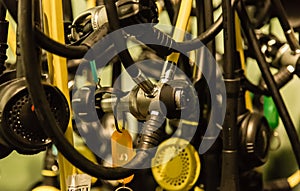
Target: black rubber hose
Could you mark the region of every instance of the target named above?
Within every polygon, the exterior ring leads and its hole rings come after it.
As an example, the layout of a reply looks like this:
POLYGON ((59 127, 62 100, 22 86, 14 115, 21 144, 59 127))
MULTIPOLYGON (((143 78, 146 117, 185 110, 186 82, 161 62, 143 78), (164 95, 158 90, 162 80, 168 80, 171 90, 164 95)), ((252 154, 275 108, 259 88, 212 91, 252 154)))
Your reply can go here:
MULTIPOLYGON (((114 180, 126 177, 134 173, 134 170, 119 167, 115 168, 105 167, 96 164, 90 161, 83 156, 64 138, 64 134, 58 126, 51 111, 44 92, 40 77, 40 67, 38 58, 35 51, 35 47, 33 45, 34 40, 33 27, 32 14, 31 10, 32 4, 32 0, 23 0, 19 2, 19 8, 18 18, 23 21, 18 23, 22 32, 20 33, 21 51, 21 56, 24 64, 26 81, 31 98, 35 107, 37 116, 44 129, 45 133, 49 136, 62 154, 75 166, 87 173, 93 176, 105 179, 110 179, 114 180)), ((145 151, 140 151, 128 165, 128 167, 137 165, 139 166, 143 164, 144 160, 148 157, 148 153, 145 151)))
MULTIPOLYGON (((121 31, 118 30, 121 28, 120 23, 118 16, 116 5, 114 0, 104 0, 104 4, 106 9, 109 26, 111 32, 116 32, 111 34, 112 35, 112 40, 114 43, 114 45, 118 52, 120 52, 118 55, 125 68, 127 68, 134 65, 134 62, 129 52, 125 47, 127 47, 126 44, 126 42, 123 36, 121 31)), ((138 74, 137 68, 136 67, 136 72, 132 73, 133 77, 136 77, 138 74)))
MULTIPOLYGON (((203 33, 209 27, 214 24, 213 21, 213 15, 212 2, 209 0, 197 0, 196 3, 196 7, 197 25, 197 34, 199 35, 203 33)), ((210 41, 209 43, 205 43, 207 47, 214 56, 214 54, 212 50, 212 44, 215 43, 210 41)))
MULTIPOLYGON (((214 24, 214 22, 213 7, 212 0, 202 0, 204 1, 205 15, 205 29, 206 29, 212 25, 214 24)), ((211 53, 215 58, 216 52, 215 41, 213 40, 211 41, 206 45, 208 49, 211 53)))
POLYGON ((171 24, 174 19, 175 12, 173 6, 172 2, 169 0, 164 0, 165 7, 167 12, 169 16, 169 17, 171 24))
POLYGON ((196 0, 195 2, 196 6, 196 10, 197 24, 197 35, 199 35, 205 31, 205 13, 204 4, 204 0, 196 0))
POLYGON ((64 57, 72 59, 76 59, 83 58, 87 51, 88 51, 88 47, 83 45, 79 46, 70 46, 63 44, 59 43, 56 41, 45 35, 40 29, 36 28, 35 28, 34 32, 36 40, 39 43, 40 47, 54 54, 64 57))
POLYGON ((288 18, 283 6, 280 0, 272 0, 273 5, 276 9, 276 13, 278 16, 278 18, 282 27, 283 30, 286 31, 290 29, 291 27, 288 21, 288 18))
POLYGON ((269 18, 268 17, 270 11, 271 5, 271 0, 266 0, 262 3, 264 3, 263 8, 259 10, 257 14, 253 19, 253 25, 255 28, 259 28, 262 27, 269 18))
POLYGON ((224 59, 226 63, 223 67, 224 73, 224 79, 233 79, 235 74, 235 61, 236 57, 235 52, 236 52, 235 37, 234 13, 234 9, 232 5, 231 4, 230 0, 224 0, 222 5, 224 21, 223 23, 224 33, 224 59))
MULTIPOLYGON (((274 77, 274 79, 278 89, 280 89, 293 79, 294 73, 294 72, 289 70, 288 67, 282 67, 277 73, 273 75, 274 77)), ((264 81, 259 85, 266 91, 268 91, 267 85, 266 85, 264 81)))
MULTIPOLYGON (((81 43, 81 45, 77 46, 67 45, 59 43, 50 38, 43 33, 39 28, 35 27, 34 34, 35 34, 36 42, 38 42, 41 48, 42 48, 54 54, 56 54, 60 56, 72 59, 79 59, 84 57, 90 48, 106 35, 107 35, 108 31, 109 31, 109 27, 107 23, 104 23, 103 25, 94 31, 85 39, 81 43)), ((104 48, 100 50, 102 50, 109 46, 112 42, 106 41, 100 46, 104 48)))
POLYGON ((111 0, 104 0, 105 9, 106 9, 109 26, 110 29, 112 33, 110 35, 114 45, 117 50, 118 54, 119 57, 125 68, 130 68, 131 69, 129 73, 128 73, 131 77, 143 90, 146 94, 150 95, 152 94, 155 87, 153 83, 144 75, 142 73, 137 67, 130 54, 127 48, 126 41, 122 34, 122 30, 119 30, 121 27, 116 6, 115 1, 111 0), (138 81, 134 80, 138 78, 143 78, 141 82, 136 82, 138 81))
MULTIPOLYGON (((85 55, 88 50, 88 49, 89 48, 84 45, 78 46, 70 46, 63 44, 60 43, 50 38, 46 35, 37 27, 36 26, 34 31, 35 37, 37 41, 41 47, 42 48, 54 54, 72 59, 81 58, 85 55)), ((12 0, 1 0, 1 2, 7 9, 11 15, 14 20, 18 23, 17 14, 17 10, 16 1, 12 0)))
MULTIPOLYGON (((45 35, 40 29, 36 28, 35 29, 35 33, 38 43, 42 43, 41 46, 43 49, 48 50, 48 51, 58 55, 70 58, 74 58, 83 57, 82 55, 86 54, 87 48, 84 46, 68 46, 57 42, 45 35)), ((202 46, 202 43, 205 44, 214 39, 214 38, 222 29, 222 24, 223 20, 222 16, 220 16, 213 25, 212 25, 196 39, 190 41, 182 42, 178 43, 179 49, 188 52, 198 48, 202 46)), ((17 10, 13 1, 9 0, 1 0, 1 2, 5 5, 16 22, 17 22, 17 10)))
POLYGON ((206 44, 215 38, 218 33, 223 29, 223 15, 219 16, 215 23, 208 28, 196 38, 192 40, 183 42, 177 42, 177 49, 181 50, 183 52, 188 52, 199 48, 203 46, 203 44, 206 44))
POLYGON ((177 20, 179 12, 181 2, 183 1, 181 0, 177 0, 179 1, 175 2, 175 4, 173 4, 174 13, 173 20, 171 20, 171 25, 174 26, 176 25, 177 20))
POLYGON ((277 12, 278 18, 285 34, 287 40, 290 46, 291 50, 295 51, 296 50, 300 51, 300 46, 295 36, 293 29, 290 24, 288 20, 288 17, 280 0, 272 0, 272 2, 274 6, 275 7, 277 12))
POLYGON ((199 48, 213 40, 215 37, 223 28, 222 23, 223 25, 223 19, 222 15, 221 15, 214 24, 207 28, 207 30, 199 35, 199 37, 192 40, 187 41, 183 42, 177 42, 171 37, 167 34, 154 27, 150 30, 147 31, 142 34, 139 34, 139 31, 131 31, 131 34, 138 34, 141 36, 137 36, 137 39, 144 43, 148 44, 148 45, 150 47, 157 51, 159 56, 165 56, 175 51, 175 52, 179 51, 183 53, 185 53, 199 48), (149 39, 153 40, 152 41, 150 45, 149 43, 149 39), (160 45, 156 49, 155 45, 160 45))
POLYGON ((142 133, 138 146, 139 149, 145 149, 147 150, 156 147, 162 142, 168 138, 168 136, 165 130, 165 115, 158 111, 157 110, 153 110, 151 111, 155 111, 156 115, 152 114, 146 117, 148 118, 144 125, 147 128, 143 128, 142 133))
POLYGON ((7 11, 3 4, 1 4, 0 7, 0 20, 3 21, 6 19, 6 11, 7 11))
MULTIPOLYGON (((215 38, 215 37, 223 28, 223 17, 224 16, 220 15, 213 25, 207 28, 207 30, 199 35, 198 37, 192 40, 183 42, 177 42, 177 45, 178 49, 184 52, 188 52, 199 48, 203 45, 201 44, 206 44, 215 38)), ((237 1, 237 0, 231 0, 231 5, 234 7, 237 1)))
MULTIPOLYGON (((23 0, 19 2, 20 11, 17 17, 22 20, 19 25, 22 32, 20 35, 22 59, 24 64, 26 81, 30 95, 36 110, 35 110, 40 123, 43 124, 43 129, 50 138, 51 138, 58 149, 73 165, 85 172, 95 177, 113 180, 120 179, 128 176, 136 172, 133 169, 144 167, 145 163, 150 162, 150 158, 153 154, 153 150, 150 151, 146 150, 139 150, 134 158, 125 166, 127 168, 118 167, 114 168, 97 165, 87 159, 83 156, 64 138, 64 134, 58 126, 52 113, 51 112, 40 78, 40 65, 36 65, 39 61, 32 43, 34 40, 33 30, 32 13, 30 8, 32 4, 32 0, 23 0)), ((145 140, 149 140, 149 138, 157 139, 156 130, 153 137, 149 132, 149 128, 153 130, 153 124, 157 124, 160 120, 156 121, 156 117, 153 118, 144 124, 143 130, 148 131, 145 135, 145 140)), ((162 140, 155 143, 156 147, 162 140)))
MULTIPOLYGON (((59 43, 56 41, 50 38, 42 32, 39 28, 35 27, 35 37, 37 41, 41 47, 42 48, 54 54, 55 54, 72 59, 81 58, 85 55, 89 48, 84 45, 76 46, 70 46, 63 44, 59 43)), ((176 48, 183 51, 181 52, 188 52, 201 47, 203 42, 205 44, 209 42, 214 39, 217 34, 222 30, 222 25, 223 19, 221 15, 213 25, 212 25, 196 39, 189 41, 177 43, 178 48, 176 48)), ((7 8, 10 12, 15 21, 17 22, 16 16, 17 12, 17 10, 15 6, 14 5, 13 1, 1 0, 1 1, 7 8)))
POLYGON ((6 8, 9 12, 14 20, 17 22, 17 0, 1 0, 1 2, 6 8))
MULTIPOLYGON (((54 54, 72 59, 81 58, 85 55, 89 48, 83 45, 77 46, 69 46, 58 42, 50 38, 42 32, 39 28, 35 27, 35 37, 42 48, 54 54)), ((221 15, 213 25, 212 25, 204 32, 197 38, 190 41, 183 42, 177 43, 178 49, 183 51, 181 52, 188 52, 200 48, 202 45, 207 43, 214 39, 217 34, 222 30, 222 25, 223 19, 221 15)), ((17 9, 14 1, 8 0, 0 0, 7 8, 15 21, 17 22, 17 9)))
POLYGON ((276 83, 263 54, 261 51, 259 43, 257 39, 254 31, 250 25, 250 21, 245 9, 244 5, 240 1, 238 8, 238 12, 239 16, 243 22, 241 22, 244 32, 248 40, 249 45, 254 52, 260 69, 265 82, 270 92, 275 103, 283 123, 291 144, 297 163, 300 168, 300 143, 298 135, 297 137, 297 132, 283 99, 277 87, 276 83))
MULTIPOLYGON (((165 115, 160 112, 161 111, 156 111, 156 106, 153 110, 149 107, 150 113, 147 119, 143 126, 142 134, 138 146, 139 149, 147 150, 156 147, 163 141, 166 139, 164 127, 163 125, 165 120, 165 115), (154 114, 150 112, 155 111, 154 114)), ((117 9, 114 1, 110 0, 103 0, 106 8, 110 29, 115 33, 112 33, 112 39, 114 42, 114 44, 117 49, 119 53, 119 57, 125 67, 126 68, 135 66, 132 58, 129 52, 126 48, 126 42, 121 33, 120 28, 119 19, 117 15, 117 9), (118 50, 123 50, 121 52, 118 50)), ((130 74, 133 78, 137 76, 140 72, 138 68, 134 67, 137 72, 136 74, 130 74)), ((151 89, 151 93, 152 91, 154 89, 151 89)))
POLYGON ((251 83, 248 79, 244 78, 243 80, 242 78, 242 83, 244 87, 244 89, 248 90, 253 93, 258 94, 264 95, 266 96, 270 96, 270 92, 266 89, 263 88, 263 87, 255 85, 256 84, 251 83))
MULTIPOLYGON (((202 171, 204 175, 203 176, 204 186, 206 191, 213 191, 218 190, 219 184, 215 183, 220 181, 221 178, 220 173, 216 173, 220 168, 220 161, 221 151, 218 146, 220 142, 218 139, 216 142, 207 152, 203 154, 202 159, 203 166, 202 171)), ((212 0, 196 0, 196 5, 197 27, 197 34, 199 35, 203 33, 208 28, 214 24, 213 15, 214 11, 213 10, 212 0)), ((204 64, 202 70, 205 71, 210 71, 208 76, 206 76, 206 80, 216 79, 215 76, 215 68, 211 69, 212 65, 208 65, 204 64)), ((208 50, 212 55, 212 57, 215 57, 216 50, 215 47, 215 41, 213 40, 206 44, 208 50)), ((199 135, 197 137, 193 136, 193 140, 198 139, 200 134, 198 133, 204 130, 201 130, 200 126, 198 126, 195 135, 199 135)), ((203 89, 198 89, 198 96, 204 94, 203 89)), ((197 145, 196 149, 198 149, 200 145, 197 145)), ((208 93, 207 97, 210 97, 210 94, 208 93)), ((198 82, 203 81, 202 79, 198 82)), ((205 123, 205 128, 207 125, 205 123)), ((205 85, 204 87, 208 88, 205 85)), ((205 60, 205 55, 204 58, 205 60)), ((200 72, 202 71, 197 71, 200 72)))
POLYGON ((63 14, 63 21, 69 23, 70 23, 74 20, 73 13, 72 4, 71 0, 62 0, 63 14))
POLYGON ((221 191, 240 191, 239 182, 239 171, 237 163, 238 163, 238 137, 237 118, 238 98, 240 87, 240 79, 236 77, 235 72, 237 64, 236 46, 235 31, 235 18, 234 7, 231 3, 231 0, 222 0, 222 7, 224 20, 223 25, 224 31, 224 57, 223 72, 224 80, 226 88, 226 112, 223 125, 222 137, 223 137, 222 163, 221 184, 221 191))

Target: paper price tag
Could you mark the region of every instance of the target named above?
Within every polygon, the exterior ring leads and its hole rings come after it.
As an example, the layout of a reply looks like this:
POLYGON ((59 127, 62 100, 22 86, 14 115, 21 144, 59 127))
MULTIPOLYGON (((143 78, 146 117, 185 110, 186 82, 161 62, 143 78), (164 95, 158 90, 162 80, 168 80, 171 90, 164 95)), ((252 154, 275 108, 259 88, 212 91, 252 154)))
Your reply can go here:
MULTIPOLYGON (((117 130, 113 133, 111 137, 112 153, 112 160, 113 166, 121 166, 126 164, 127 163, 134 157, 135 153, 133 149, 132 139, 130 134, 129 133, 126 129, 121 129, 122 133, 118 132, 117 130)), ((133 179, 133 175, 126 178, 120 180, 118 181, 124 185, 128 183, 133 179)))
POLYGON ((67 188, 68 191, 90 191, 91 189, 91 183, 92 177, 86 174, 76 174, 68 177, 67 184, 68 187, 67 188))

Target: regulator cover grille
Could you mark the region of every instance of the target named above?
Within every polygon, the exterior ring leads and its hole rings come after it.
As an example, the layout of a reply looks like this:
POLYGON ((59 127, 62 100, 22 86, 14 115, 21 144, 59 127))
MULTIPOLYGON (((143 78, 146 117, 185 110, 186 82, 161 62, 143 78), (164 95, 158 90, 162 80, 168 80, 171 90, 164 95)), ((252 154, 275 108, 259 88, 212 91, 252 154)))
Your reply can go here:
POLYGON ((155 179, 159 185, 163 188, 167 190, 174 191, 181 191, 188 190, 194 185, 197 180, 200 173, 200 161, 199 156, 197 152, 192 145, 190 145, 188 141, 178 138, 170 138, 164 142, 159 146, 155 156, 152 160, 152 172, 155 179))

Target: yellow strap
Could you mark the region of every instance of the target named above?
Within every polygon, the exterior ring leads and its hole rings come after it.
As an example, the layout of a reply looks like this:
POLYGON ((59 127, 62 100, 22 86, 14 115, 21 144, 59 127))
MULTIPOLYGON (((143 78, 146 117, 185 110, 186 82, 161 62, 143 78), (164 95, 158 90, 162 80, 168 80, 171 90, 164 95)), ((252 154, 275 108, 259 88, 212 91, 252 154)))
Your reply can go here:
MULTIPOLYGON (((45 15, 45 26, 49 26, 44 30, 49 32, 49 36, 55 40, 61 43, 65 43, 64 35, 63 16, 62 2, 59 0, 46 0, 42 2, 45 15)), ((70 105, 70 100, 68 86, 67 87, 68 81, 68 76, 66 58, 63 58, 56 55, 49 55, 48 58, 52 58, 48 62, 50 70, 52 67, 53 71, 49 74, 52 75, 53 80, 53 84, 59 88, 65 96, 70 105)), ((76 173, 76 168, 59 153, 58 157, 59 163, 60 178, 61 186, 61 191, 65 191, 67 187, 66 182, 68 176, 76 173)), ((65 136, 72 145, 73 143, 73 132, 71 122, 71 117, 70 121, 66 131, 65 136)))
MULTIPOLYGON (((235 15, 235 23, 236 41, 236 48, 240 55, 241 62, 242 68, 245 72, 246 67, 245 63, 245 59, 243 45, 242 35, 241 34, 240 21, 238 16, 236 12, 235 15)), ((247 110, 248 108, 251 112, 253 109, 250 93, 249 91, 246 91, 245 96, 246 106, 247 110)))
MULTIPOLYGON (((188 25, 189 17, 190 19, 190 14, 192 7, 192 0, 184 0, 186 1, 182 1, 180 7, 177 21, 176 23, 174 32, 173 37, 174 40, 179 42, 184 40, 185 32, 188 25)), ((167 57, 167 60, 173 62, 173 63, 177 63, 180 54, 178 53, 173 53, 167 57)))
POLYGON ((300 170, 297 170, 294 174, 290 176, 287 180, 290 186, 290 188, 293 188, 297 186, 300 182, 300 170))

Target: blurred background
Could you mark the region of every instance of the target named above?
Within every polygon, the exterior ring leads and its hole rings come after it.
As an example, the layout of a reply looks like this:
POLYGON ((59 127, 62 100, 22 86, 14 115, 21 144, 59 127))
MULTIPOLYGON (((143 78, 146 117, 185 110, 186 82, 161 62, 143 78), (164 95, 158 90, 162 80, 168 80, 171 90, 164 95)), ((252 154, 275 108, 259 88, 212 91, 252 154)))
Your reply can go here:
MULTIPOLYGON (((20 155, 14 151, 7 157, 1 160, 0 161, 0 191, 26 191, 33 185, 42 179, 41 173, 45 152, 42 152, 36 155, 20 155)), ((288 177, 297 170, 295 159, 291 149, 291 146, 281 122, 280 120, 279 125, 276 131, 278 132, 278 142, 273 144, 280 144, 280 147, 276 151, 271 151, 269 160, 260 170, 265 172, 264 175, 265 180, 269 180, 282 177, 288 177)), ((289 111, 296 126, 299 132, 300 120, 300 101, 299 97, 300 91, 300 80, 295 76, 293 80, 284 87, 281 90, 289 111)), ((247 63, 247 75, 250 80, 256 84, 257 84, 260 79, 260 72, 254 60, 248 58, 247 63)), ((277 19, 273 19, 270 25, 263 27, 263 30, 271 31, 284 41, 285 40, 282 29, 279 27, 279 23, 277 19)), ((87 2, 84 0, 72 0, 73 15, 76 16, 87 8, 87 2)), ((219 52, 222 52, 222 36, 218 34, 217 43, 217 48, 219 52)), ((9 62, 14 62, 15 58, 10 49, 9 52, 9 62)), ((167 23, 170 21, 164 20, 163 16, 159 19, 163 23, 167 23)), ((293 190, 300 191, 300 186, 293 190)), ((10 23, 14 23, 13 22, 10 18, 10 23)))

